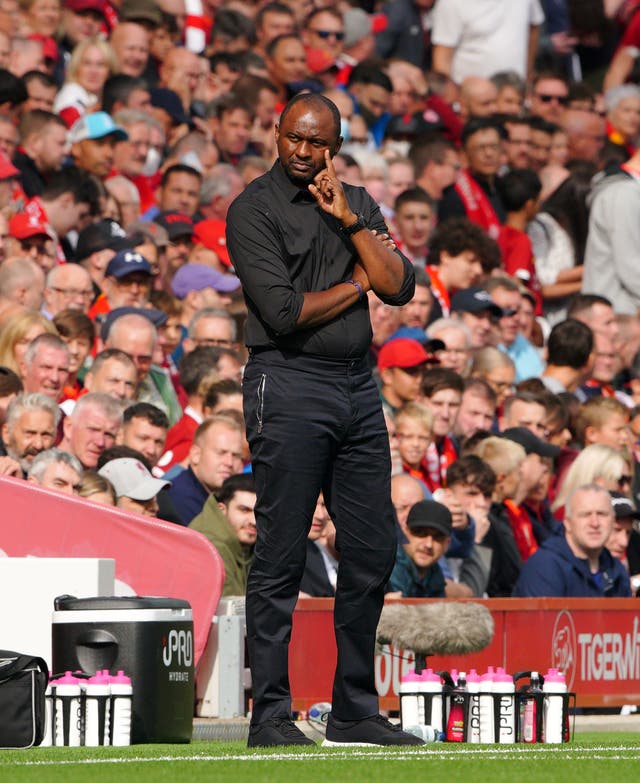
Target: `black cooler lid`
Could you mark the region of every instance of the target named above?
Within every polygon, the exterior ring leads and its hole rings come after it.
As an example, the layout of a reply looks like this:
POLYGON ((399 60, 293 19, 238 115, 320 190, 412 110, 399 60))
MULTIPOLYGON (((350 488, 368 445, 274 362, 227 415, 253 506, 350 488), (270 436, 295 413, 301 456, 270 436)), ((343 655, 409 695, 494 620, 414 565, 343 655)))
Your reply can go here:
POLYGON ((160 597, 136 596, 123 596, 78 598, 68 595, 63 595, 54 598, 54 610, 59 611, 111 610, 152 609, 156 610, 163 609, 191 609, 190 603, 183 599, 160 597))

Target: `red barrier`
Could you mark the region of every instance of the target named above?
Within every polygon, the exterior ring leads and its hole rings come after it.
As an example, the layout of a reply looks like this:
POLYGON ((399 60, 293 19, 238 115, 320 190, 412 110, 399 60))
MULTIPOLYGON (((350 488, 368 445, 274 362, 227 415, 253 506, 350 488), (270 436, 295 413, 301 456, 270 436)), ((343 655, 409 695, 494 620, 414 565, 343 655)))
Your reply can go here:
MULTIPOLYGON (((552 666, 565 672, 569 690, 576 692, 578 706, 615 706, 625 704, 640 704, 640 605, 636 599, 576 599, 546 598, 542 599, 498 599, 479 601, 490 609, 495 623, 494 637, 490 645, 481 652, 460 656, 431 656, 427 665, 437 670, 449 669, 485 671, 488 665, 503 666, 510 674, 520 670, 537 669, 543 673, 552 666)), ((336 656, 331 599, 306 599, 300 601, 295 612, 290 657, 290 672, 294 709, 303 711, 316 701, 330 701, 336 656)), ((402 676, 414 666, 412 652, 385 648, 376 660, 376 681, 383 709, 398 709, 398 686, 402 676)))
POLYGON ((193 610, 195 663, 197 663, 205 647, 213 616, 220 597, 224 580, 224 568, 219 554, 206 537, 188 528, 55 492, 25 481, 0 477, 0 506, 3 510, 0 532, 0 556, 21 557, 103 557, 115 559, 116 579, 120 582, 118 594, 132 594, 178 598, 188 600, 193 610))

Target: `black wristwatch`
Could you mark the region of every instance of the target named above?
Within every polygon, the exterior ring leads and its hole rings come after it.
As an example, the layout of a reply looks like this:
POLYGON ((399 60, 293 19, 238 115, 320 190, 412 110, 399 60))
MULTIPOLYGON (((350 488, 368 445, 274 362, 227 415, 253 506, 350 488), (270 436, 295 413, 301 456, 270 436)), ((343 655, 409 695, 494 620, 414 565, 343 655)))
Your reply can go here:
POLYGON ((362 230, 367 228, 367 224, 363 215, 362 214, 358 214, 355 222, 350 225, 346 227, 341 228, 342 233, 350 237, 356 233, 362 230))

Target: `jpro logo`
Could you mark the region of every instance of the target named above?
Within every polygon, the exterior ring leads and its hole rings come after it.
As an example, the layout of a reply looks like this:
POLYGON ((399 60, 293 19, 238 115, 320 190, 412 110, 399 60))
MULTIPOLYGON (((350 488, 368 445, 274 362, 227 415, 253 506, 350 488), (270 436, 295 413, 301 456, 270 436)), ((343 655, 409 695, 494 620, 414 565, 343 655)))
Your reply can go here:
POLYGON ((193 638, 192 631, 178 630, 173 629, 170 632, 163 646, 163 661, 166 667, 174 665, 180 667, 190 667, 193 662, 193 638))

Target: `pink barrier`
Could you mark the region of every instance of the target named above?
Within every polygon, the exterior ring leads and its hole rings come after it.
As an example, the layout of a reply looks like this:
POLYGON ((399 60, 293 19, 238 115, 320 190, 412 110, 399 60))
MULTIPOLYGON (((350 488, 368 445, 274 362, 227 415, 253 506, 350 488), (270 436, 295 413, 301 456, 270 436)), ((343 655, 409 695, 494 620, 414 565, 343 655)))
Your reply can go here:
POLYGON ((121 593, 187 599, 193 610, 195 659, 196 665, 206 644, 213 616, 221 594, 224 580, 224 566, 216 549, 202 534, 184 527, 54 492, 34 484, 7 477, 0 477, 0 505, 3 509, 0 536, 0 556, 19 557, 102 557, 115 559, 116 579, 123 583, 121 593))

